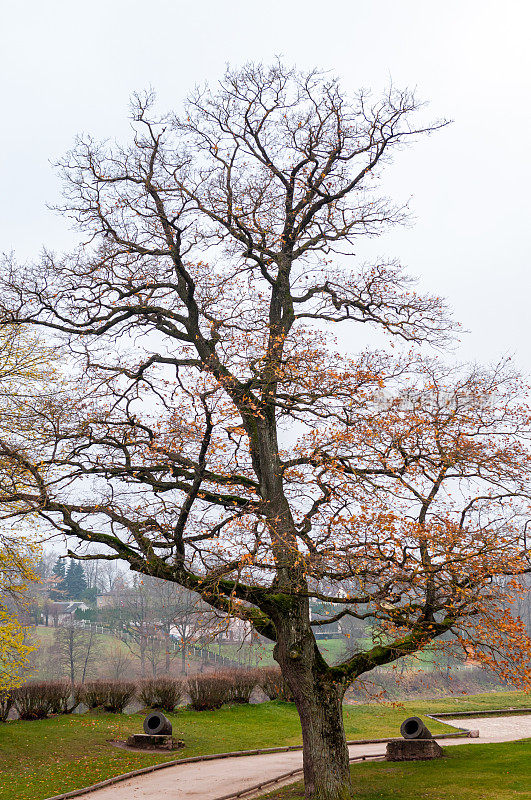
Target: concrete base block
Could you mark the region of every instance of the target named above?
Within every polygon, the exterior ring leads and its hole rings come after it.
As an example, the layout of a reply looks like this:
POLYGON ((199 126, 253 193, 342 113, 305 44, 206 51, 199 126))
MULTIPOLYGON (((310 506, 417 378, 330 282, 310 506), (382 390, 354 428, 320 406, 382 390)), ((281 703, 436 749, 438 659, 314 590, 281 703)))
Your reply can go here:
POLYGON ((129 737, 126 742, 127 746, 148 750, 172 750, 184 746, 184 742, 181 740, 175 739, 170 735, 160 735, 136 734, 129 737))
POLYGON ((443 753, 442 749, 436 741, 432 739, 404 739, 400 740, 393 740, 387 744, 386 755, 386 760, 393 761, 426 760, 443 757, 443 753))

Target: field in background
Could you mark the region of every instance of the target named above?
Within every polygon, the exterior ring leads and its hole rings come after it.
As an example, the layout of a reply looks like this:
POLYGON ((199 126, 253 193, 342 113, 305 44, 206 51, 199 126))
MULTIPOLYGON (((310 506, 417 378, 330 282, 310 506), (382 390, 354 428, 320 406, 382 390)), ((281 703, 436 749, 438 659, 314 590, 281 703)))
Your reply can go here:
MULTIPOLYGON (((273 644, 269 642, 256 642, 251 646, 246 642, 225 642, 211 642, 204 644, 202 649, 215 657, 220 656, 232 662, 231 666, 254 667, 277 666, 272 656, 273 644)), ((102 677, 115 677, 106 675, 110 658, 128 659, 130 675, 125 677, 140 677, 140 663, 138 658, 120 638, 109 633, 94 633, 97 654, 94 671, 102 677)), ((41 653, 37 655, 37 669, 34 678, 52 679, 60 676, 47 674, 45 650, 53 646, 55 627, 40 625, 34 629, 34 638, 40 645, 41 653)), ((326 659, 332 663, 339 661, 347 654, 347 639, 320 639, 318 644, 326 659)), ((188 645, 185 649, 186 672, 195 672, 201 668, 203 660, 194 647, 188 645)), ((180 649, 171 656, 171 673, 179 676, 182 668, 182 659, 180 649)), ((151 674, 148 664, 147 675, 151 674)), ((55 662, 52 657, 52 665, 56 667, 55 662)), ((208 666, 216 667, 216 662, 208 666)))
MULTIPOLYGON (((273 643, 263 642, 253 644, 251 648, 246 642, 238 643, 232 642, 210 643, 204 646, 213 652, 218 653, 232 659, 239 660, 252 666, 271 666, 275 664, 273 657, 273 643)), ((319 648, 329 663, 336 663, 342 660, 352 651, 353 647, 351 640, 346 638, 318 638, 317 643, 319 648)), ((414 661, 416 668, 433 668, 434 658, 433 652, 428 649, 418 654, 414 661)), ((358 646, 368 647, 371 643, 369 639, 363 639, 358 642, 358 646)))
MULTIPOLYGON (((346 697, 346 703, 364 702, 383 693, 389 699, 401 699, 419 697, 437 697, 506 689, 511 687, 499 685, 494 677, 476 667, 462 666, 450 672, 441 664, 435 663, 433 651, 428 650, 414 658, 400 659, 396 664, 376 669, 348 690, 346 697)), ((266 667, 276 665, 272 657, 273 644, 263 640, 250 646, 247 642, 212 642, 199 646, 187 645, 184 649, 184 668, 186 675, 205 670, 217 670, 236 667, 266 667)), ((108 632, 94 634, 95 656, 86 672, 86 680, 97 678, 137 680, 143 676, 137 648, 132 651, 124 641, 108 632)), ((33 680, 56 680, 68 676, 68 665, 61 662, 53 648, 55 630, 51 627, 37 626, 34 636, 41 645, 34 657, 35 667, 30 674, 33 680)), ((175 677, 183 677, 182 651, 176 642, 169 646, 177 650, 169 655, 167 668, 164 643, 160 643, 156 675, 170 674, 175 677)), ((336 663, 344 658, 352 647, 349 639, 318 639, 318 645, 329 663, 336 663)), ((152 666, 148 657, 145 664, 144 677, 152 677, 152 666)), ((367 646, 370 641, 364 640, 361 645, 367 646)), ((81 680, 78 669, 75 680, 81 680)))
MULTIPOLYGON (((95 657, 87 678, 112 678, 121 677, 127 679, 138 679, 141 675, 141 669, 140 660, 122 639, 109 633, 94 633, 95 657), (119 661, 123 672, 120 676, 113 674, 119 661)), ((54 643, 54 632, 58 629, 49 626, 40 625, 33 629, 33 637, 40 647, 35 656, 36 668, 32 674, 32 679, 53 680, 61 677, 56 661, 51 650, 54 643)), ((201 667, 201 659, 195 656, 194 651, 190 648, 186 648, 185 659, 186 673, 196 673, 201 667)), ((170 662, 170 672, 177 677, 181 674, 182 666, 181 652, 173 653, 170 662)), ((150 677, 151 673, 148 664, 146 677, 150 677)))

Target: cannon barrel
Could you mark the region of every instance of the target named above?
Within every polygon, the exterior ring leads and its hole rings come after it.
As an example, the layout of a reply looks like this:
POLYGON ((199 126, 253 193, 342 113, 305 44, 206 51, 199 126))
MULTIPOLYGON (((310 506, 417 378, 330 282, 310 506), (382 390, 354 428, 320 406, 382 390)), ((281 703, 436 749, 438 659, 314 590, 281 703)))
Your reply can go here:
POLYGON ((429 739, 433 738, 431 733, 424 723, 419 717, 414 716, 406 719, 400 726, 400 733, 404 739, 429 739))
POLYGON ((171 723, 162 712, 156 710, 149 713, 144 720, 143 725, 144 732, 149 735, 155 736, 162 735, 172 735, 172 725, 171 723))

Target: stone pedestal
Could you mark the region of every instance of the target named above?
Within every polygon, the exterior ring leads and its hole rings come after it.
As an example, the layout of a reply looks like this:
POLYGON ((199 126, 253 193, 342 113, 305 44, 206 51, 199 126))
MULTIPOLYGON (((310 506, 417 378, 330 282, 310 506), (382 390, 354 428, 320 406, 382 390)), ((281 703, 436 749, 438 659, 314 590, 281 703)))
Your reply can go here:
POLYGON ((436 741, 432 739, 401 739, 391 741, 387 744, 386 755, 386 760, 393 761, 426 760, 443 757, 443 753, 442 749, 436 741))
POLYGON ((175 739, 170 735, 135 734, 128 738, 126 742, 127 746, 148 750, 172 750, 184 746, 184 741, 175 739))

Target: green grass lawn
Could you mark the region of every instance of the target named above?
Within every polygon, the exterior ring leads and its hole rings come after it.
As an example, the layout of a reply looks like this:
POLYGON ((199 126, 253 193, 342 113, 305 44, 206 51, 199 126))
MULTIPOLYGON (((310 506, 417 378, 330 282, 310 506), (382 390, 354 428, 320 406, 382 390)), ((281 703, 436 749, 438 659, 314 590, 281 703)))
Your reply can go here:
MULTIPOLYGON (((467 800, 528 800, 531 796, 531 739, 515 742, 484 745, 462 745, 445 748, 445 758, 431 761, 407 763, 380 762, 351 765, 351 773, 354 800, 467 800)), ((303 784, 297 783, 266 795, 267 800, 304 800, 303 784)))
MULTIPOLYGON (((277 665, 273 658, 273 643, 264 641, 258 644, 253 642, 251 655, 249 652, 249 645, 245 642, 213 642, 205 645, 206 649, 236 661, 253 666, 265 667, 277 665)), ((319 648, 329 663, 336 663, 345 657, 349 643, 348 639, 319 639, 317 643, 319 648)))
POLYGON ((273 643, 269 642, 253 643, 251 649, 248 643, 244 642, 238 642, 224 641, 222 642, 208 642, 204 644, 204 648, 217 655, 221 655, 232 660, 246 665, 262 667, 277 666, 272 655, 273 647, 273 643))
POLYGON ((428 713, 447 712, 483 711, 500 709, 521 708, 531 708, 531 696, 528 692, 516 691, 504 691, 502 692, 487 692, 478 694, 447 698, 426 700, 422 701, 428 713))
MULTIPOLYGON (((271 702, 255 705, 234 705, 210 712, 194 712, 186 709, 170 716, 175 735, 185 739, 186 747, 172 754, 153 754, 128 752, 111 746, 108 740, 117 739, 122 740, 132 733, 141 732, 143 715, 90 714, 61 716, 34 722, 18 721, 0 724, 0 800, 41 800, 52 795, 89 785, 105 778, 163 761, 202 754, 294 744, 300 743, 300 724, 294 705, 278 702, 271 702)), ((373 704, 344 707, 345 727, 349 740, 398 736, 400 724, 406 716, 423 712, 437 706, 439 710, 453 710, 457 704, 496 708, 506 705, 512 706, 529 704, 529 697, 521 693, 498 693, 489 697, 481 694, 476 701, 470 697, 457 701, 414 701, 395 706, 373 704)), ((425 719, 433 734, 452 730, 440 723, 425 719)))

